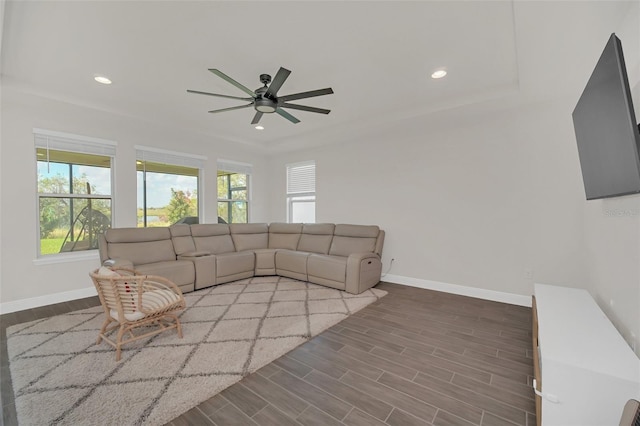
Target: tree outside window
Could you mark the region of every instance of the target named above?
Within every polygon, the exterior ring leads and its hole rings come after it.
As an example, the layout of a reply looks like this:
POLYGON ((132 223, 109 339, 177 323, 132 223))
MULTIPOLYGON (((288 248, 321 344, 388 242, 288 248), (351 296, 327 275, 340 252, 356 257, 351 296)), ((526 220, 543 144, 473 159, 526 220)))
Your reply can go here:
POLYGON ((46 255, 58 253, 98 249, 98 235, 111 226, 111 208, 112 204, 111 183, 111 156, 105 156, 41 148, 37 148, 37 178, 39 213, 39 255, 46 255))
POLYGON ((248 223, 248 188, 249 174, 231 172, 219 170, 217 177, 218 211, 218 220, 228 223, 248 223))
POLYGON ((150 227, 167 226, 192 218, 198 218, 198 199, 197 194, 199 169, 190 167, 159 163, 147 161, 136 161, 137 173, 138 205, 137 212, 137 227, 150 227))

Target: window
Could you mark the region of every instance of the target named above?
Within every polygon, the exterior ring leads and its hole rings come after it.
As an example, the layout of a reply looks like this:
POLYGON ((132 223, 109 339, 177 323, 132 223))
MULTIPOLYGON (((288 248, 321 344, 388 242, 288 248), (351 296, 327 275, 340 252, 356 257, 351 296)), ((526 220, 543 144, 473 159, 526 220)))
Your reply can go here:
POLYGON ((249 183, 252 166, 245 164, 226 161, 218 161, 217 181, 218 213, 218 221, 222 223, 249 223, 249 183))
POLYGON ((111 226, 113 197, 112 190, 112 160, 115 153, 115 143, 92 138, 34 129, 37 167, 37 183, 39 216, 38 227, 39 239, 38 256, 60 253, 98 249, 98 235, 111 226))
POLYGON ((137 226, 142 227, 169 226, 176 223, 198 223, 199 209, 198 197, 199 177, 204 164, 205 157, 184 154, 144 147, 136 146, 137 193, 137 226))
POLYGON ((290 164, 286 166, 287 174, 287 221, 290 223, 315 223, 315 161, 309 161, 300 163, 290 164))

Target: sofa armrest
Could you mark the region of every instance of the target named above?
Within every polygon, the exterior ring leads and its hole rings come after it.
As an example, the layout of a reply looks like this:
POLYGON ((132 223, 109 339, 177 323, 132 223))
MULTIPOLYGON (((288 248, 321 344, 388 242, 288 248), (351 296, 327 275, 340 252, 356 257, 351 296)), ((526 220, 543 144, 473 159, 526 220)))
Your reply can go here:
POLYGON ((366 253, 354 253, 349 255, 347 259, 346 276, 345 289, 348 293, 355 294, 359 294, 376 285, 380 280, 382 269, 382 264, 379 256, 374 253, 368 252, 366 253))
POLYGON ((216 256, 209 254, 200 254, 205 252, 190 252, 185 254, 177 256, 177 260, 188 260, 193 262, 195 271, 195 279, 194 286, 195 290, 211 286, 216 284, 216 256), (191 255, 196 253, 198 255, 191 255))
POLYGON ((117 268, 121 268, 128 269, 132 270, 134 266, 132 262, 130 260, 119 258, 116 258, 112 259, 106 259, 102 264, 102 266, 105 266, 113 269, 117 268))

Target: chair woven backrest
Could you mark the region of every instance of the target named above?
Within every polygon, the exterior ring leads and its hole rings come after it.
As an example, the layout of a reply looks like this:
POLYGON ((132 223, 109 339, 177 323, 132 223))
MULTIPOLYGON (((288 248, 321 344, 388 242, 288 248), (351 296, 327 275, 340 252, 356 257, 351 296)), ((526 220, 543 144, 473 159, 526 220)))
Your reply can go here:
POLYGON ((106 311, 114 310, 121 314, 128 314, 137 311, 137 287, 138 283, 135 276, 125 276, 115 275, 105 276, 95 272, 90 274, 102 303, 106 311))
POLYGON ((106 268, 101 268, 90 274, 98 293, 106 314, 114 316, 117 311, 118 322, 126 322, 127 317, 131 318, 130 314, 140 315, 142 312, 144 317, 157 316, 178 309, 183 309, 187 306, 180 290, 176 285, 165 278, 156 276, 138 275, 133 270, 120 269, 116 272, 106 268))

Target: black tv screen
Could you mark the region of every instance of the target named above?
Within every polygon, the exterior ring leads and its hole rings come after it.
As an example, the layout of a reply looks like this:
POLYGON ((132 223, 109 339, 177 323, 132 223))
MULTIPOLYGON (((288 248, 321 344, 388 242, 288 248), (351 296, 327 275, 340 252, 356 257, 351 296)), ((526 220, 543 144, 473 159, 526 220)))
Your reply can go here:
POLYGON ((636 121, 621 43, 614 33, 612 34, 572 114, 586 196, 588 200, 640 193, 640 133, 636 121))

